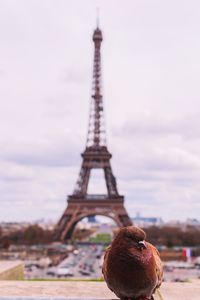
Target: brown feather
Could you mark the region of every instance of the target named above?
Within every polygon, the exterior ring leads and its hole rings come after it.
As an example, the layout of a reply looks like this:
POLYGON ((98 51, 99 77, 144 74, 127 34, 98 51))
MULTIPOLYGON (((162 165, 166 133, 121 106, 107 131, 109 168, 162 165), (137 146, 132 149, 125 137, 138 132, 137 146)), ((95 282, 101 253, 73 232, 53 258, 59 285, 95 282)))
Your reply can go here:
POLYGON ((146 235, 142 230, 137 227, 132 226, 121 229, 112 243, 106 250, 102 270, 103 275, 109 289, 115 293, 119 298, 124 299, 130 298, 135 299, 151 299, 152 295, 159 286, 161 285, 163 273, 162 263, 157 249, 149 243, 145 242, 145 244, 139 242, 144 240, 146 235))

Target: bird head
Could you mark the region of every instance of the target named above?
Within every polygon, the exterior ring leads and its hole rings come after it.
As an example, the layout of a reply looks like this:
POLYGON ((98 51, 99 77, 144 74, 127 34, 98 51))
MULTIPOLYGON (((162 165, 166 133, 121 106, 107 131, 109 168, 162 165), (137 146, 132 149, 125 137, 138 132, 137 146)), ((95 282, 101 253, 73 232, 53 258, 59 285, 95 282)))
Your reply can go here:
POLYGON ((146 242, 145 244, 146 235, 144 231, 138 227, 134 226, 127 226, 129 227, 122 228, 121 231, 123 239, 127 241, 125 242, 128 242, 130 246, 133 246, 137 248, 143 250, 141 249, 146 249, 146 242))

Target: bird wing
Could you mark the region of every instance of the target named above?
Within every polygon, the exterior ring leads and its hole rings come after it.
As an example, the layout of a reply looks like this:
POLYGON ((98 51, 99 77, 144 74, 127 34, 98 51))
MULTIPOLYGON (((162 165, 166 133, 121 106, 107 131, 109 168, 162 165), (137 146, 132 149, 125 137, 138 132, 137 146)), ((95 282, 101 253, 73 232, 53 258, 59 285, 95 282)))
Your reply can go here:
POLYGON ((157 276, 157 282, 156 289, 159 288, 162 282, 163 278, 163 266, 162 262, 160 258, 160 253, 158 251, 152 244, 148 243, 148 244, 150 247, 152 251, 155 262, 155 269, 156 267, 155 271, 157 276))

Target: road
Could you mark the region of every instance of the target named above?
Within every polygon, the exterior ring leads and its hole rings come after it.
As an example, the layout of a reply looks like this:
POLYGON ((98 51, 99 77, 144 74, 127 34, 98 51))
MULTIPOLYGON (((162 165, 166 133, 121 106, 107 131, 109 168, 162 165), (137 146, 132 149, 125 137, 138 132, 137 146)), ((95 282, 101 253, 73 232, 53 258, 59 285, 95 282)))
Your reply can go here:
POLYGON ((61 262, 58 266, 54 267, 50 267, 42 269, 36 267, 32 267, 29 271, 26 267, 26 278, 67 278, 71 277, 78 278, 99 278, 102 276, 101 269, 101 264, 102 258, 104 251, 104 245, 81 245, 71 253, 69 253, 69 256, 61 262))
MULTIPOLYGON (((68 257, 61 262, 58 266, 42 268, 38 268, 37 265, 27 268, 25 268, 25 276, 27 279, 42 278, 95 278, 102 278, 101 265, 103 260, 104 250, 104 245, 93 245, 78 245, 75 251, 69 253, 68 257)), ((186 263, 182 262, 181 264, 177 262, 166 262, 164 270, 164 281, 185 281, 189 280, 193 278, 200 278, 200 266, 191 265, 191 267, 186 263)))

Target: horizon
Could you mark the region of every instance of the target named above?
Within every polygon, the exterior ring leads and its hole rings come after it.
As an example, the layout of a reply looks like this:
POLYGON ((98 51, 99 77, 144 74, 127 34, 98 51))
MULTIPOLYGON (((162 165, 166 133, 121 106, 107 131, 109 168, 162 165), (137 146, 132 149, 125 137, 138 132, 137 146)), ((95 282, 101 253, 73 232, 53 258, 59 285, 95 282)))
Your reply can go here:
MULTIPOLYGON (((196 221, 200 222, 200 218, 195 218, 189 217, 185 219, 179 220, 181 219, 172 219, 166 220, 163 218, 159 216, 147 215, 139 215, 139 218, 149 219, 154 218, 160 219, 163 223, 163 224, 176 223, 184 223, 190 221, 196 221)), ((11 220, 3 221, 5 220, 0 221, 0 225, 2 223, 19 223, 17 224, 23 223, 38 224, 42 223, 46 224, 51 223, 56 224, 59 220, 49 218, 40 218, 42 219, 26 220, 21 220, 19 221, 15 220, 11 220)), ((99 222, 103 224, 106 223, 115 223, 111 218, 98 215, 95 216, 98 218, 97 222, 99 222)), ((137 212, 135 216, 129 215, 132 220, 138 217, 137 212)), ((84 218, 79 221, 81 222, 89 222, 85 220, 88 218, 87 217, 84 218)))

